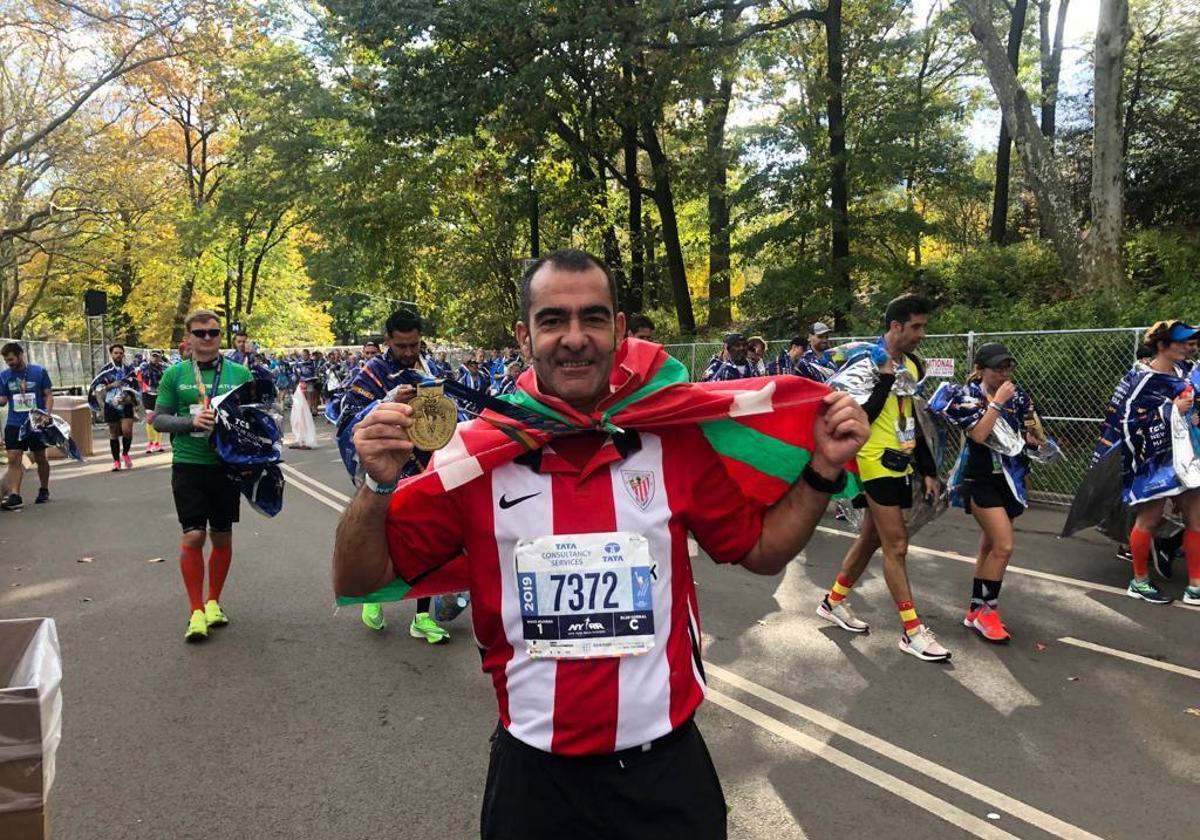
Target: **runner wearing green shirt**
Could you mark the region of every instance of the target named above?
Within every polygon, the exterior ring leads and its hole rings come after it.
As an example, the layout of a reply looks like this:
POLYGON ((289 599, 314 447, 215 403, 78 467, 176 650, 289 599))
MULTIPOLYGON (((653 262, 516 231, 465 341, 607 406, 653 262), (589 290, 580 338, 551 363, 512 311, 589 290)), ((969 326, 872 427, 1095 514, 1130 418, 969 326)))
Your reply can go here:
POLYGON ((208 637, 208 627, 228 625, 228 618, 218 603, 231 564, 233 523, 239 521, 240 495, 237 485, 228 479, 209 442, 216 415, 209 405, 211 399, 253 379, 248 368, 219 354, 221 330, 218 314, 209 310, 197 310, 184 321, 192 356, 165 370, 159 388, 153 428, 172 435, 172 491, 182 532, 180 563, 191 612, 184 640, 201 641, 208 637), (203 553, 207 532, 212 546, 208 561, 208 596, 204 597, 205 564, 203 553))

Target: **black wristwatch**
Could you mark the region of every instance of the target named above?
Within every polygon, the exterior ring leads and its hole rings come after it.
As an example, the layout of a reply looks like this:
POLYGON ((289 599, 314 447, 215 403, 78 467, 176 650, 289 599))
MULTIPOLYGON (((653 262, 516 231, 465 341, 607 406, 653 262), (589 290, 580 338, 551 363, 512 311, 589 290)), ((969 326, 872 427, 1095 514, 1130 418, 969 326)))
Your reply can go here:
POLYGON ((813 469, 810 461, 803 470, 801 476, 802 480, 815 490, 822 493, 833 494, 844 490, 847 484, 847 475, 845 469, 841 470, 837 479, 831 481, 823 477, 813 469))

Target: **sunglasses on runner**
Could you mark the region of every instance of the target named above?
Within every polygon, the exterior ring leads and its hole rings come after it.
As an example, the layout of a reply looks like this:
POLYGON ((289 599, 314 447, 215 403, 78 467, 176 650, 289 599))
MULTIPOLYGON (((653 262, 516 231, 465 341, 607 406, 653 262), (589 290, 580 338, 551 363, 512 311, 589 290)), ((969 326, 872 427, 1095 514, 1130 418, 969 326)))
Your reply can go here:
POLYGON ((219 337, 221 333, 220 328, 214 328, 212 329, 194 329, 190 331, 191 335, 200 339, 211 339, 219 337))

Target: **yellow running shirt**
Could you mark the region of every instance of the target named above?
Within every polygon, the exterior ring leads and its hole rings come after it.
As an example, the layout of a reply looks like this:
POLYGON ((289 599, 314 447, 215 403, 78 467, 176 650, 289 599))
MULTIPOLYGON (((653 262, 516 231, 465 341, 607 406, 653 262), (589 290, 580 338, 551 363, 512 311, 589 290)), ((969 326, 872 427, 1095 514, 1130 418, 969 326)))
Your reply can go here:
MULTIPOLYGON (((914 453, 916 428, 911 397, 898 397, 894 394, 889 394, 881 412, 871 425, 868 439, 856 456, 861 478, 865 481, 886 477, 902 477, 913 472, 912 459, 914 453), (883 466, 881 459, 886 448, 910 455, 910 462, 907 468, 901 472, 891 470, 883 466)), ((919 371, 914 361, 905 354, 903 361, 915 381, 919 371)))

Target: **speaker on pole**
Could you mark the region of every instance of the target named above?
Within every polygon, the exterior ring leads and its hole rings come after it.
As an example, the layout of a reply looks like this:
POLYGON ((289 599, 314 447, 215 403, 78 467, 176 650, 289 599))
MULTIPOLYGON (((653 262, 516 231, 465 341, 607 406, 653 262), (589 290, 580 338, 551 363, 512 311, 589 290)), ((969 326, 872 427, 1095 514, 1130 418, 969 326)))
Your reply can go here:
POLYGON ((101 290, 86 290, 84 294, 84 301, 85 315, 89 317, 105 316, 107 309, 107 296, 105 291, 101 290))

